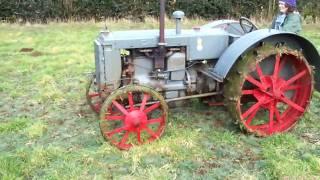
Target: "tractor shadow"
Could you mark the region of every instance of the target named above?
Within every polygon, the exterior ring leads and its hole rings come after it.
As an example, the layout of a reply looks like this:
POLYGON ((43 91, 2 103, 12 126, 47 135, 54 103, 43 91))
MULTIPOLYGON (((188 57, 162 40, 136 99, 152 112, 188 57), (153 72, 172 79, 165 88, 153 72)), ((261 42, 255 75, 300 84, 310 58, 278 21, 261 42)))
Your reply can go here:
POLYGON ((169 104, 169 121, 172 120, 176 122, 178 127, 187 128, 202 128, 206 129, 210 131, 214 130, 223 131, 229 131, 235 134, 243 134, 244 132, 240 129, 238 124, 235 124, 236 120, 232 118, 229 112, 225 106, 221 105, 214 106, 210 106, 207 104, 202 102, 198 99, 191 99, 193 100, 181 101, 169 104))

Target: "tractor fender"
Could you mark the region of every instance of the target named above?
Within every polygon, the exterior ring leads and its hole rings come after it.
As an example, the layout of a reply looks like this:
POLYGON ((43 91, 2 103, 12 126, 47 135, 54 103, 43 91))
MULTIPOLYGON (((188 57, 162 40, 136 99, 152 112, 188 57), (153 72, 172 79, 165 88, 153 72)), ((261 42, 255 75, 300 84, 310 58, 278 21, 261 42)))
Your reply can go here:
POLYGON ((319 54, 317 50, 312 43, 303 37, 293 33, 286 32, 270 29, 260 29, 247 34, 241 37, 237 40, 232 43, 223 53, 218 60, 216 65, 209 71, 213 78, 222 83, 226 77, 233 66, 240 57, 248 51, 256 47, 260 44, 266 42, 274 44, 283 43, 287 46, 293 49, 301 50, 310 65, 314 67, 315 88, 320 92, 320 58, 319 54))

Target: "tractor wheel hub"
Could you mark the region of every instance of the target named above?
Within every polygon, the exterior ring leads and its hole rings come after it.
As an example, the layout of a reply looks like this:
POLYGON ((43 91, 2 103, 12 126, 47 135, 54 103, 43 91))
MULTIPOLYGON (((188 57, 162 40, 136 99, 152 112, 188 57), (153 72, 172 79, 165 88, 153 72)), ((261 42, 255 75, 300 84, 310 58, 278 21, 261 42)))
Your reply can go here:
POLYGON ((259 92, 259 99, 263 96, 264 96, 264 98, 269 100, 274 99, 272 100, 280 99, 283 95, 283 91, 281 90, 282 84, 286 81, 281 78, 277 78, 275 79, 271 76, 265 76, 262 81, 263 86, 266 87, 268 87, 264 90, 259 89, 261 93, 262 92, 263 95, 262 95, 259 92))
POLYGON ((142 112, 144 111, 136 110, 132 110, 134 111, 129 112, 125 119, 125 124, 129 126, 130 127, 137 127, 141 126, 147 122, 147 117, 146 113, 142 112))

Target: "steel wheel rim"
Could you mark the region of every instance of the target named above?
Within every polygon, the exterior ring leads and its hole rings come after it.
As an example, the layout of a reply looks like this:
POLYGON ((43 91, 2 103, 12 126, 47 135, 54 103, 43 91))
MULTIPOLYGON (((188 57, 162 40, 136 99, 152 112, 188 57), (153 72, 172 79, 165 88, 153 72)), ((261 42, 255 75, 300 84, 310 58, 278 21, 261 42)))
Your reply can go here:
POLYGON ((100 127, 103 137, 121 150, 127 150, 137 145, 140 145, 151 142, 159 138, 163 133, 166 125, 167 113, 167 106, 161 95, 155 91, 147 87, 132 85, 117 90, 107 98, 100 112, 100 127), (158 102, 149 105, 149 103, 156 101, 158 102))
POLYGON ((313 88, 312 80, 313 78, 310 67, 308 65, 307 61, 301 56, 296 53, 288 53, 290 52, 282 53, 279 52, 272 56, 274 60, 273 70, 270 74, 263 72, 263 68, 259 66, 263 64, 264 59, 258 61, 252 71, 245 76, 242 86, 241 95, 237 102, 237 110, 241 121, 248 131, 257 133, 258 135, 265 136, 280 132, 284 132, 292 128, 304 113, 310 101, 313 88), (268 111, 268 118, 264 123, 258 124, 260 123, 255 124, 254 121, 260 120, 256 117, 261 110, 263 110, 268 111), (292 75, 288 77, 284 77, 281 73, 284 72, 286 67, 290 68, 294 71, 292 75), (248 98, 253 98, 257 101, 246 109, 245 105, 249 104, 243 99, 248 98), (245 84, 251 84, 246 87, 245 84))
POLYGON ((98 87, 97 87, 95 75, 93 75, 88 83, 86 90, 86 96, 87 102, 92 110, 97 114, 99 113, 102 105, 101 93, 98 91, 98 87))

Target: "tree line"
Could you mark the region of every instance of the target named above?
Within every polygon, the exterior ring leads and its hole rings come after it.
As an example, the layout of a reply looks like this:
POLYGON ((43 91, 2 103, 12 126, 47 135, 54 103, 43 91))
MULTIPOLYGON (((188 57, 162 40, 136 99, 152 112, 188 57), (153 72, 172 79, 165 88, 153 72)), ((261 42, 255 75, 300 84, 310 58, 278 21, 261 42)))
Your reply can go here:
MULTIPOLYGON (((4 21, 13 22, 19 21, 40 22, 44 23, 49 21, 56 20, 63 21, 72 19, 73 20, 86 20, 93 19, 100 21, 106 18, 128 18, 139 21, 143 21, 145 17, 150 16, 158 17, 159 13, 159 0, 0 0, 0 20, 4 21)), ((187 17, 199 17, 207 19, 214 19, 236 17, 244 16, 248 17, 257 16, 270 18, 276 13, 278 0, 267 0, 263 1, 259 0, 167 0, 166 6, 166 12, 169 17, 174 10, 183 10, 187 17)), ((300 0, 298 3, 298 9, 304 17, 310 16, 315 21, 320 15, 320 8, 318 0, 310 0, 306 1, 300 0)))

